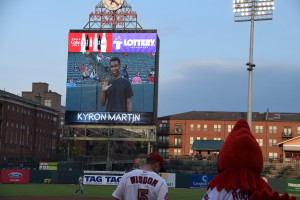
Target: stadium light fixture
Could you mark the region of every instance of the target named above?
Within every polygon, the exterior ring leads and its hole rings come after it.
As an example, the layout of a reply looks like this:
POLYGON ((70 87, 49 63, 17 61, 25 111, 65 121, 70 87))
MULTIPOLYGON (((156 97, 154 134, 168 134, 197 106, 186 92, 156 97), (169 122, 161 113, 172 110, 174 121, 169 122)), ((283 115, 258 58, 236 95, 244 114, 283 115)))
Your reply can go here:
POLYGON ((272 20, 273 16, 273 10, 275 9, 274 4, 274 0, 233 0, 233 13, 234 11, 235 22, 253 21, 272 20))
POLYGON ((254 29, 254 21, 272 20, 273 16, 273 11, 275 8, 274 4, 274 0, 233 0, 233 10, 234 14, 235 22, 242 22, 251 21, 250 38, 250 43, 249 62, 246 63, 247 67, 248 72, 249 70, 248 85, 248 105, 247 120, 250 127, 252 130, 252 72, 255 65, 253 62, 253 51, 254 29))

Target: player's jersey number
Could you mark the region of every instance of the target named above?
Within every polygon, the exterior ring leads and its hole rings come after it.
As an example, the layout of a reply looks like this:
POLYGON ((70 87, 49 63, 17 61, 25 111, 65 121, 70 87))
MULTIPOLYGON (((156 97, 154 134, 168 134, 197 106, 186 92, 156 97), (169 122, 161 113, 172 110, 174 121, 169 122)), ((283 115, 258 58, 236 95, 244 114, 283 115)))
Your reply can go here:
POLYGON ((141 200, 148 200, 148 189, 138 189, 138 198, 136 199, 141 200))

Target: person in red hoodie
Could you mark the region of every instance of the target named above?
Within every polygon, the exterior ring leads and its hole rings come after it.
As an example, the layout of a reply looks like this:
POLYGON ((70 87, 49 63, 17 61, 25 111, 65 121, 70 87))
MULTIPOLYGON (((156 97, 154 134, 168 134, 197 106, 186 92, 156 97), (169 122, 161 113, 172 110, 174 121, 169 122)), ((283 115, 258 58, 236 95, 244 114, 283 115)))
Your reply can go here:
POLYGON ((218 162, 218 170, 219 174, 209 183, 207 192, 202 200, 296 200, 296 197, 291 197, 286 193, 280 196, 277 192, 273 191, 267 183, 260 175, 263 169, 263 157, 261 149, 251 132, 248 123, 243 119, 237 121, 232 131, 226 139, 220 151, 218 162))

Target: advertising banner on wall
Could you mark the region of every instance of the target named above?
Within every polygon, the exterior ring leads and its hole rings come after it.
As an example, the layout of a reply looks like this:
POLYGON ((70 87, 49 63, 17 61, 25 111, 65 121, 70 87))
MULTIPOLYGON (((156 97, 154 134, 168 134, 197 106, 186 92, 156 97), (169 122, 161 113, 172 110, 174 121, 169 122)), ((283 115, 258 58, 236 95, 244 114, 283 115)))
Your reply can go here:
POLYGON ((84 185, 118 185, 122 177, 123 176, 109 175, 84 175, 84 185))
POLYGON ((285 182, 286 189, 285 191, 290 194, 295 195, 296 195, 300 196, 300 180, 290 179, 286 179, 285 182))
POLYGON ((190 175, 190 188, 195 188, 206 189, 208 185, 208 183, 216 176, 214 175, 190 175))
POLYGON ((155 120, 155 114, 157 110, 157 101, 158 53, 159 44, 156 29, 148 33, 129 32, 124 33, 120 32, 116 33, 94 32, 78 32, 77 30, 69 33, 68 50, 67 80, 66 111, 65 123, 102 124, 153 125, 155 120))
POLYGON ((3 169, 5 170, 1 170, 1 183, 29 183, 30 177, 30 170, 17 170, 19 169, 14 170, 8 169, 3 169))
POLYGON ((162 173, 158 174, 164 179, 165 179, 166 183, 167 183, 168 187, 175 187, 176 183, 176 174, 174 173, 162 173))
POLYGON ((39 165, 39 170, 57 170, 57 167, 58 163, 54 162, 40 162, 39 165))

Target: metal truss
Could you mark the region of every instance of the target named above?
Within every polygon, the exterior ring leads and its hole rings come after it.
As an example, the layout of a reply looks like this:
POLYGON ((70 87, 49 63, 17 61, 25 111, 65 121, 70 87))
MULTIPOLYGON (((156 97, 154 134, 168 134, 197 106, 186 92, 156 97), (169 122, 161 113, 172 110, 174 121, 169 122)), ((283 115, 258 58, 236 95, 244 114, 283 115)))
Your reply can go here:
POLYGON ((92 30, 131 30, 142 29, 141 25, 138 22, 137 17, 137 13, 134 11, 132 11, 132 8, 125 0, 123 6, 119 9, 115 11, 111 11, 105 8, 105 7, 101 1, 95 8, 95 12, 90 13, 89 18, 89 20, 83 29, 92 30))
POLYGON ((156 142, 156 126, 116 126, 94 125, 65 125, 63 128, 62 138, 60 139, 67 140, 93 140, 98 141, 102 140, 113 141, 139 141, 156 142))

